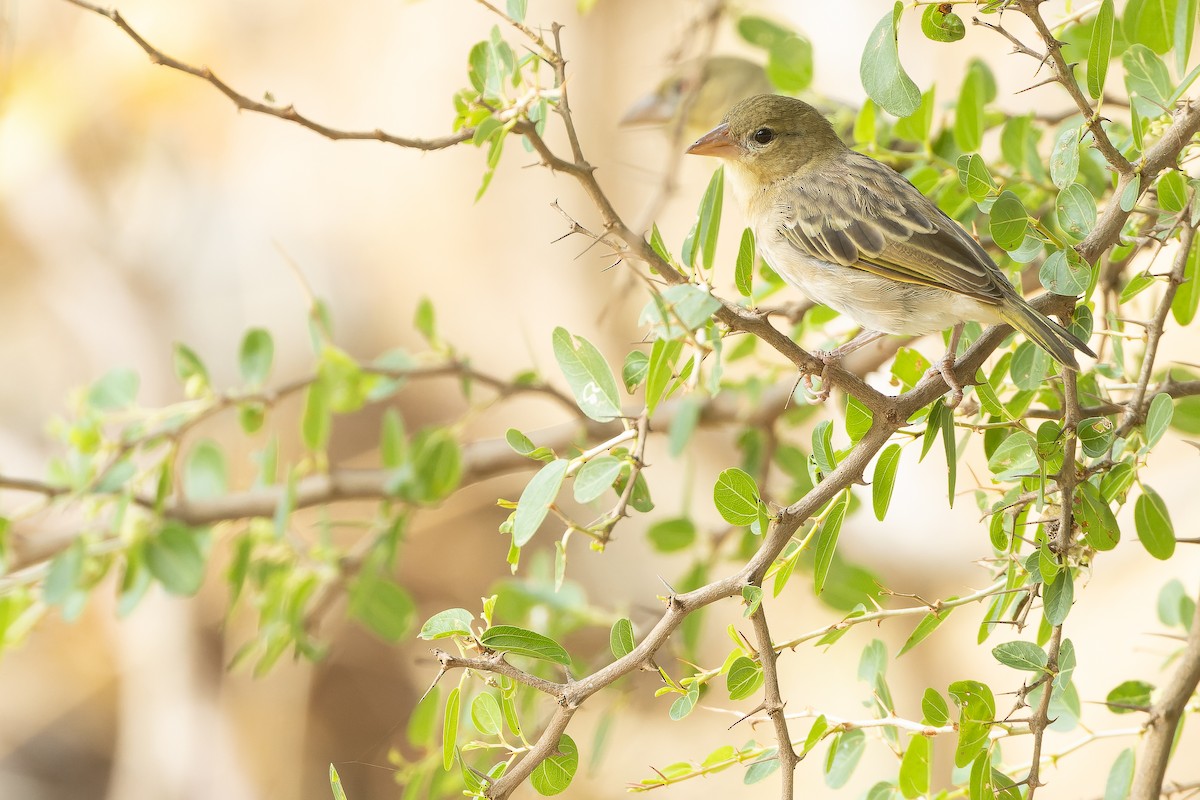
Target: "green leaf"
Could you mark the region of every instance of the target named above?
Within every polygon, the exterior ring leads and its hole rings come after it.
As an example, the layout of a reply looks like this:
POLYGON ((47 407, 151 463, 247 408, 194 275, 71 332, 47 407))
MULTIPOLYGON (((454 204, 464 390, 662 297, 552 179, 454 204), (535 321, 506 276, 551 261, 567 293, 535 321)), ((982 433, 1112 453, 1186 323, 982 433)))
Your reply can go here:
POLYGON ((664 395, 674 375, 675 366, 682 351, 683 344, 680 340, 659 338, 653 342, 646 378, 645 400, 648 412, 652 415, 664 395))
MULTIPOLYGON (((1184 274, 1184 282, 1178 286, 1171 308, 1172 314, 1180 326, 1188 326, 1195 319, 1200 302, 1200 236, 1194 237, 1186 260, 1184 274)), ((1200 194, 1199 188, 1196 194, 1200 194)))
POLYGON ((456 743, 459 721, 460 699, 460 688, 456 686, 450 692, 446 703, 444 715, 442 751, 444 771, 449 771, 454 762, 456 751, 456 743))
POLYGON ((71 546, 59 553, 52 559, 42 586, 42 599, 49 605, 62 605, 78 588, 82 578, 86 557, 86 546, 81 539, 77 539, 71 546))
POLYGON ((928 612, 921 620, 915 628, 897 654, 897 658, 906 653, 926 638, 943 623, 949 615, 950 610, 946 610, 938 614, 928 612))
POLYGON ((198 591, 203 581, 205 566, 205 559, 201 545, 204 530, 190 528, 174 521, 168 521, 158 534, 147 540, 145 552, 146 563, 152 575, 172 594, 190 596, 198 591))
POLYGON ((935 89, 932 87, 922 94, 920 107, 911 115, 897 119, 893 131, 894 135, 902 139, 919 143, 927 143, 930 137, 935 97, 935 89))
POLYGON ((864 730, 856 728, 837 735, 833 739, 825 764, 824 776, 826 785, 834 789, 840 788, 848 782, 859 762, 866 747, 866 736, 864 730))
POLYGON ((210 381, 208 371, 196 353, 190 348, 180 343, 175 343, 173 347, 173 359, 175 372, 180 381, 184 384, 186 395, 190 398, 198 397, 208 390, 210 381))
POLYGON ((1133 0, 1126 9, 1124 21, 1124 28, 1127 39, 1132 42, 1139 42, 1138 46, 1146 45, 1156 53, 1165 53, 1170 49, 1173 39, 1176 0, 1133 0))
POLYGON ((428 619, 421 628, 418 638, 429 640, 433 640, 457 636, 470 636, 472 632, 471 626, 474 618, 470 612, 462 608, 453 608, 438 613, 428 619))
POLYGON ((932 740, 925 736, 911 736, 900 766, 898 777, 899 788, 904 797, 914 800, 928 795, 930 787, 932 771, 932 740))
POLYGON ((1154 284, 1154 277, 1148 273, 1143 272, 1133 276, 1122 290, 1119 297, 1119 303, 1123 305, 1150 286, 1154 284))
POLYGON ((208 499, 225 495, 229 482, 224 454, 216 443, 208 438, 197 443, 190 452, 185 463, 182 477, 184 492, 189 501, 208 499))
POLYGON ((523 22, 526 14, 528 0, 507 0, 507 13, 510 18, 517 22, 523 22))
POLYGON ((1188 198, 1186 180, 1180 171, 1173 169, 1167 169, 1159 178, 1156 185, 1156 189, 1160 207, 1164 211, 1171 213, 1179 213, 1186 207, 1188 198))
POLYGON ((811 83, 814 74, 812 45, 808 40, 794 34, 789 33, 786 37, 772 44, 768 51, 767 75, 772 84, 784 93, 795 94, 807 89, 811 83))
POLYGON ((720 308, 720 302, 709 292, 694 284, 679 284, 665 289, 657 296, 650 300, 639 316, 639 324, 649 324, 655 327, 655 335, 664 339, 672 339, 681 336, 685 330, 695 330, 708 322, 713 312, 720 308))
POLYGON ((617 384, 604 358, 595 346, 582 337, 573 337, 565 328, 559 327, 554 330, 552 338, 554 354, 581 410, 590 418, 600 422, 610 421, 621 414, 617 384))
POLYGON ((722 518, 728 523, 741 526, 748 525, 757 519, 760 500, 760 496, 754 479, 746 472, 737 468, 729 468, 720 473, 714 487, 714 503, 722 518))
POLYGON ((996 185, 990 174, 982 157, 977 154, 972 154, 960 156, 958 162, 959 180, 972 200, 979 202, 988 197, 995 190, 996 185))
POLYGON ((1039 672, 1044 670, 1048 661, 1047 655, 1042 648, 1031 642, 1016 640, 998 645, 992 650, 992 654, 1001 664, 1017 670, 1039 672))
POLYGON ((480 637, 481 644, 490 649, 552 662, 567 666, 571 663, 571 658, 564 648, 552 639, 541 634, 514 626, 504 625, 497 625, 486 629, 480 637))
POLYGON ((744 15, 738 19, 736 28, 739 35, 746 41, 754 46, 768 50, 785 40, 793 32, 770 20, 757 15, 744 15))
POLYGON ((309 451, 322 451, 328 442, 332 424, 328 390, 322 380, 311 384, 306 391, 304 408, 302 413, 301 426, 302 438, 309 451))
POLYGON ((390 580, 365 571, 352 583, 349 593, 349 615, 363 623, 381 638, 387 641, 396 642, 407 636, 415 613, 415 604, 407 591, 390 580))
POLYGON ((696 537, 696 527, 692 520, 686 517, 680 517, 660 521, 651 526, 647 532, 647 536, 655 550, 662 553, 674 552, 688 548, 692 545, 696 537))
POLYGON ((1120 540, 1120 530, 1116 519, 1109 505, 1100 495, 1096 486, 1089 481, 1083 483, 1078 487, 1079 501, 1076 507, 1078 520, 1084 531, 1086 542, 1096 550, 1105 551, 1113 549, 1120 540))
POLYGON ((881 521, 885 519, 892 495, 901 452, 900 444, 891 443, 880 453, 872 479, 872 504, 876 518, 881 521))
POLYGON ((823 475, 828 475, 836 469, 836 460, 832 446, 832 421, 824 420, 815 427, 812 435, 813 455, 814 462, 823 475))
POLYGON ((752 297, 752 290, 753 269, 755 258, 756 248, 755 239, 752 229, 747 227, 743 231, 735 264, 735 284, 738 291, 743 297, 752 297))
POLYGON ((421 297, 415 310, 413 324, 417 331, 431 344, 435 343, 437 339, 436 328, 436 316, 434 307, 431 300, 427 297, 421 297))
POLYGON ((648 373, 649 357, 641 351, 635 350, 627 354, 622 369, 622 381, 627 391, 632 394, 636 389, 646 378, 648 373))
POLYGON ((140 380, 136 372, 128 369, 119 368, 109 371, 90 387, 86 397, 88 405, 100 411, 114 411, 127 408, 134 403, 140 380))
POLYGON ((960 716, 955 756, 955 765, 961 768, 971 764, 987 745, 989 737, 989 724, 995 717, 995 702, 993 693, 987 685, 977 681, 969 680, 954 682, 949 687, 949 693, 960 710, 960 716))
POLYGON ((1048 353, 1040 347, 1030 341, 1026 341, 1019 344, 1010 364, 1010 374, 1014 382, 1019 389, 1027 391, 1034 391, 1040 388, 1046 377, 1051 367, 1051 360, 1048 353))
POLYGON ((559 739, 556 753, 537 765, 530 776, 530 784, 540 795, 549 796, 561 793, 568 788, 574 777, 578 767, 579 758, 578 749, 572 738, 566 734, 562 734, 559 739))
POLYGON ((905 117, 914 113, 921 103, 921 92, 904 70, 898 55, 897 26, 905 5, 897 0, 892 10, 879 21, 870 35, 863 52, 860 64, 860 80, 869 97, 881 108, 898 117, 905 117))
POLYGON ((1103 0, 1093 26, 1087 63, 1087 83, 1089 93, 1093 99, 1098 99, 1102 96, 1109 62, 1111 58, 1114 28, 1114 0, 1103 0))
POLYGON ((711 272, 715 259, 724 192, 724 169, 722 165, 716 169, 712 176, 701 201, 699 213, 697 240, 700 246, 702 260, 705 270, 711 272))
POLYGON ((949 708, 944 698, 934 688, 927 688, 923 695, 921 704, 923 719, 927 724, 935 726, 944 726, 949 720, 949 708))
POLYGON ((243 380, 250 386, 255 387, 261 386, 268 376, 272 365, 274 352, 273 340, 269 332, 260 328, 255 328, 247 331, 242 341, 239 352, 239 366, 243 380))
POLYGON ((1094 226, 1097 218, 1097 208, 1095 198, 1084 186, 1078 183, 1072 183, 1059 193, 1056 200, 1056 212, 1059 225, 1070 241, 1082 241, 1094 226))
POLYGON ((1177 74, 1182 74, 1186 68, 1196 30, 1200 23, 1200 0, 1178 0, 1175 11, 1175 18, 1174 22, 1175 32, 1173 47, 1175 51, 1177 74))
POLYGON ((822 522, 815 549, 814 590, 818 595, 822 592, 832 564, 842 524, 846 515, 850 497, 847 492, 841 499, 835 501, 824 521, 822 522))
POLYGON ((1005 190, 998 197, 992 207, 989 216, 989 228, 992 239, 998 246, 1007 251, 1016 250, 1023 244, 1029 220, 1028 215, 1020 199, 1011 190, 1005 190))
POLYGON ((1132 105, 1140 115, 1147 119, 1154 119, 1167 111, 1173 87, 1166 65, 1154 52, 1141 44, 1133 44, 1122 56, 1122 62, 1125 68, 1125 81, 1132 105))
POLYGON ((1126 185, 1120 194, 1119 203, 1119 207, 1126 212, 1130 212, 1135 206, 1140 194, 1141 175, 1137 174, 1126 185))
POLYGON ((1164 391, 1155 395, 1150 404, 1147 412, 1145 424, 1146 448, 1153 448, 1161 439, 1166 432, 1171 422, 1174 411, 1174 402, 1171 396, 1164 391))
POLYGON ((1044 585, 1043 590, 1044 597, 1043 612, 1046 622, 1052 626, 1062 625, 1070 611, 1074 600, 1074 587, 1073 578, 1069 570, 1064 570, 1053 581, 1044 585))
POLYGON ((532 539, 548 513, 550 506, 556 498, 569 466, 569 460, 557 459, 542 467, 529 483, 523 491, 518 503, 513 522, 513 542, 515 546, 522 547, 532 539))
POLYGON ((1114 426, 1111 420, 1103 417, 1091 417, 1080 422, 1077 429, 1077 435, 1085 455, 1092 458, 1096 458, 1105 455, 1111 446, 1114 432, 1114 426))
POLYGON ((1009 436, 996 448, 988 462, 989 468, 997 478, 1004 480, 1027 474, 1036 468, 1036 442, 1028 432, 1018 431, 1009 436))
POLYGON ((1103 800, 1126 800, 1129 795, 1134 774, 1135 760, 1134 750, 1127 748, 1120 752, 1111 767, 1106 782, 1103 800))
POLYGON ((753 695, 763 685, 763 673, 759 664, 747 656, 740 656, 732 663, 726 676, 727 688, 730 700, 737 701, 753 695))
POLYGON ((1138 680, 1129 680, 1123 682, 1109 692, 1106 698, 1110 711, 1115 714, 1124 714, 1149 708, 1151 704, 1151 694, 1154 689, 1154 685, 1138 680))
POLYGON ((636 643, 632 624, 630 620, 621 618, 614 623, 610 631, 610 649, 615 659, 622 658, 634 650, 636 643))
POLYGON ((1072 247, 1050 253, 1039 269, 1039 278, 1044 288, 1053 293, 1068 296, 1076 296, 1086 292, 1091 283, 1092 269, 1072 247))
POLYGON ((430 428, 422 431, 415 436, 411 446, 411 469, 398 471, 398 478, 407 480, 401 482, 397 493, 416 502, 430 504, 438 502, 451 494, 457 487, 462 475, 462 452, 451 430, 444 428, 430 428))
POLYGON ((1148 485, 1143 484, 1142 493, 1137 499, 1134 512, 1137 534, 1140 541, 1149 554, 1161 560, 1167 560, 1173 555, 1176 543, 1174 529, 1165 503, 1160 495, 1148 485))
POLYGON ((329 763, 329 776, 330 786, 333 794, 334 800, 347 800, 347 796, 341 782, 340 776, 332 763, 329 763))
POLYGON ((977 151, 981 146, 984 124, 985 88, 980 73, 974 70, 969 70, 962 84, 955 112, 953 131, 954 138, 960 149, 969 153, 977 151))
POLYGON ((961 18, 952 12, 943 12, 939 4, 932 4, 925 7, 921 20, 921 28, 926 37, 936 42, 954 42, 965 38, 965 26, 961 18))
POLYGON ((624 464, 622 460, 610 455, 604 455, 593 458, 585 463, 575 477, 573 490, 576 501, 585 504, 597 499, 609 489, 623 468, 624 464))
POLYGON ((847 395, 847 403, 845 424, 847 433, 851 441, 857 443, 869 430, 873 420, 870 410, 852 395, 847 395))
POLYGON ((1072 184, 1078 174, 1080 157, 1079 146, 1079 128, 1075 126, 1070 126, 1063 131, 1057 140, 1051 155, 1050 164, 1050 172, 1053 184, 1061 190, 1072 184))
POLYGON ((477 731, 486 736, 494 736, 500 733, 503 723, 503 719, 499 703, 491 693, 484 693, 476 696, 471 705, 471 716, 472 722, 477 731))

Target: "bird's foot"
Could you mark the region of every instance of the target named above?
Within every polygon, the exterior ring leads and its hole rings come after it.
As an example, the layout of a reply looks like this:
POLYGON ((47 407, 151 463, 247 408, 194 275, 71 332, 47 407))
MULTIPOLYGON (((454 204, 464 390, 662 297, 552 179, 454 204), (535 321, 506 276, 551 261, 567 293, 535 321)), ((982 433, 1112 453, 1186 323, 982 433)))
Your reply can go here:
MULTIPOLYGON (((838 365, 844 355, 841 347, 833 350, 817 350, 813 352, 814 356, 822 361, 823 367, 819 374, 821 385, 820 390, 814 392, 812 403, 823 403, 829 398, 831 389, 828 372, 830 368, 838 365)), ((804 373, 803 378, 806 388, 813 393, 812 378, 812 373, 804 373)))
POLYGON ((954 372, 956 361, 953 353, 948 352, 935 366, 929 370, 929 374, 939 374, 950 388, 949 397, 945 404, 947 408, 954 409, 960 404, 964 396, 963 385, 958 379, 954 372))

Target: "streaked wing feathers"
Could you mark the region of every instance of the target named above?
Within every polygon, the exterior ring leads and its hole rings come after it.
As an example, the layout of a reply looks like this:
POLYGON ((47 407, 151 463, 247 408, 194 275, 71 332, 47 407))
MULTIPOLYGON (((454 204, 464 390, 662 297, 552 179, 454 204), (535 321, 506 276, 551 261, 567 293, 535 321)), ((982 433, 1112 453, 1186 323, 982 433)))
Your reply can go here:
POLYGON ((790 194, 791 205, 781 232, 793 245, 813 257, 897 280, 948 289, 989 303, 997 303, 1011 287, 980 245, 893 169, 852 151, 841 169, 853 174, 841 173, 837 191, 830 191, 828 183, 811 180, 797 181, 790 194))

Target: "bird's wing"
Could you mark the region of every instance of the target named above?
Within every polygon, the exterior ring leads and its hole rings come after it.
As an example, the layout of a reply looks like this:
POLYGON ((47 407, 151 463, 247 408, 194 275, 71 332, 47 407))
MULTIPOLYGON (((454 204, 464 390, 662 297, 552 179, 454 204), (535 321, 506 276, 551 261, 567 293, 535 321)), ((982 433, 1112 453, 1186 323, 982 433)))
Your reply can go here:
POLYGON ((994 305, 1013 289, 981 246, 902 176, 882 163, 851 151, 845 162, 819 179, 799 177, 789 189, 780 232, 794 246, 811 257, 904 282, 947 289, 994 305))

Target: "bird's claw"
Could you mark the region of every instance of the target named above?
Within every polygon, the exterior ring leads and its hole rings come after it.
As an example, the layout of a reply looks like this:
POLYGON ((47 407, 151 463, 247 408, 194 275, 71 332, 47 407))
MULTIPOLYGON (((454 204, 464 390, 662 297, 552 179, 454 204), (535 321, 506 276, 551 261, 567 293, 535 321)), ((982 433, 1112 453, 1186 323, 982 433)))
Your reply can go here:
POLYGON ((929 374, 939 374, 950 389, 949 397, 944 405, 949 409, 954 409, 960 404, 964 396, 963 385, 958 379, 954 372, 956 361, 953 355, 948 353, 934 367, 929 370, 929 374))
POLYGON ((822 389, 814 392, 812 383, 812 373, 805 373, 803 379, 806 387, 809 391, 814 393, 812 402, 816 404, 825 402, 830 396, 831 384, 828 378, 829 368, 838 364, 842 356, 836 351, 817 350, 813 353, 815 357, 821 360, 824 366, 819 374, 822 389))

